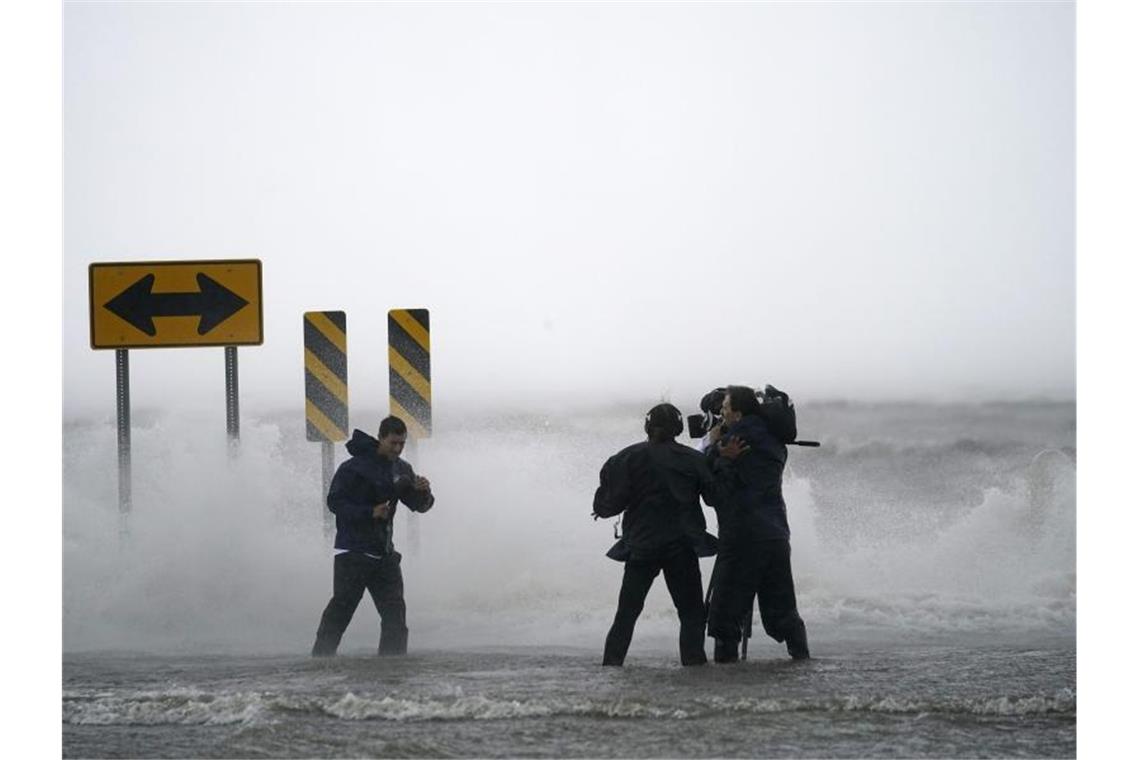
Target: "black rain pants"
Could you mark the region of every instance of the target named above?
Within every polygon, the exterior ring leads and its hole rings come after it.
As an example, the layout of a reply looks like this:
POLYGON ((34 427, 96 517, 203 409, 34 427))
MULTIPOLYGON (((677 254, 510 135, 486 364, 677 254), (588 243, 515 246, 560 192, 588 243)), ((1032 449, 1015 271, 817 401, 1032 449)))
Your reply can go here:
POLYGON ((752 612, 752 598, 757 598, 763 627, 767 635, 778 642, 785 642, 792 657, 807 656, 806 627, 797 609, 794 585, 790 564, 790 543, 786 540, 757 540, 739 544, 722 540, 710 583, 708 632, 727 652, 734 652, 742 637, 742 624, 752 612))
POLYGON ((399 552, 391 552, 379 560, 356 552, 346 552, 334 556, 333 596, 323 612, 312 650, 312 656, 334 656, 342 637, 366 589, 372 598, 381 619, 381 628, 378 655, 406 654, 407 648, 406 610, 399 552))
POLYGON ((701 665, 707 662, 703 644, 704 634, 705 611, 698 558, 694 550, 688 545, 675 545, 648 559, 630 559, 625 562, 625 569, 615 618, 606 638, 603 660, 603 665, 622 665, 631 641, 635 625, 649 590, 658 573, 662 571, 680 621, 679 647, 682 665, 701 665))

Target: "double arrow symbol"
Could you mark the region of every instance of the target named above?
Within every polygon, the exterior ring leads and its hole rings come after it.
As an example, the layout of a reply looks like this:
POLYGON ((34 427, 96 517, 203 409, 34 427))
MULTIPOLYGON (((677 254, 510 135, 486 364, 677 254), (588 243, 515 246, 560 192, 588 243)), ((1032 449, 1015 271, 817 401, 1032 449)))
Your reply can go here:
POLYGON ((153 317, 200 316, 197 331, 199 335, 205 335, 249 303, 240 296, 204 274, 196 273, 199 292, 152 293, 155 274, 147 274, 106 303, 104 308, 153 338, 157 332, 153 321, 153 317))

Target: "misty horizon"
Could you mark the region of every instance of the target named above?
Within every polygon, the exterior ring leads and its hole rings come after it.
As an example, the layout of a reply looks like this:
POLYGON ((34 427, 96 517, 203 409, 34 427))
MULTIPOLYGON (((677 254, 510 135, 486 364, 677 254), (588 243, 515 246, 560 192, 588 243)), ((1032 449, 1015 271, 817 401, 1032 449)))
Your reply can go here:
MULTIPOLYGON (((303 405, 302 312, 328 308, 347 312, 350 408, 387 406, 386 311, 395 307, 431 311, 433 399, 439 408, 532 408, 671 400, 689 410, 707 389, 730 382, 781 387, 801 404, 824 400, 954 402, 1075 399, 1075 16, 1072 4, 632 5, 432 5, 65 4, 65 9, 65 196, 63 406, 65 419, 114 412, 114 354, 88 346, 87 265, 98 261, 259 258, 263 268, 264 344, 238 351, 243 411, 303 405)), ((132 402, 138 408, 222 404, 222 350, 131 350, 132 402)))

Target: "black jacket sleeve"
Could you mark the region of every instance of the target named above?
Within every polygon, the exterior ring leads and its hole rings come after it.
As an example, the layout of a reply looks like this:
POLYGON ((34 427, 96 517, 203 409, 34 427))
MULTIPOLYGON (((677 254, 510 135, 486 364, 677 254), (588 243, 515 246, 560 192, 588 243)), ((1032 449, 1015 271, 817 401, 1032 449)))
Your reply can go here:
POLYGON ((725 488, 713 473, 711 460, 704 456, 694 459, 697 472, 699 494, 707 505, 711 507, 719 507, 725 503, 725 488))
POLYGON ((430 490, 426 491, 422 491, 414 489, 409 489, 409 492, 400 499, 408 508, 416 512, 424 513, 430 510, 434 504, 434 496, 430 490))
POLYGON ((413 511, 421 513, 429 511, 434 504, 434 496, 430 490, 426 491, 418 490, 411 486, 416 475, 412 467, 406 463, 401 462, 402 477, 408 478, 407 484, 400 489, 399 500, 413 511))
POLYGON ((594 514, 603 518, 611 517, 621 513, 628 507, 631 497, 631 484, 620 459, 615 455, 607 460, 601 470, 599 478, 601 483, 595 493, 593 505, 594 514))
POLYGON ((369 491, 367 480, 353 470, 347 461, 336 472, 331 482, 327 502, 328 509, 342 519, 352 522, 362 522, 371 520, 374 504, 368 502, 364 495, 369 491))
MULTIPOLYGON (((727 505, 729 495, 741 483, 740 472, 737 462, 719 454, 718 446, 713 445, 706 460, 716 485, 714 491, 719 494, 721 501, 721 506, 727 505)), ((752 452, 744 452, 738 459, 749 456, 752 452)))

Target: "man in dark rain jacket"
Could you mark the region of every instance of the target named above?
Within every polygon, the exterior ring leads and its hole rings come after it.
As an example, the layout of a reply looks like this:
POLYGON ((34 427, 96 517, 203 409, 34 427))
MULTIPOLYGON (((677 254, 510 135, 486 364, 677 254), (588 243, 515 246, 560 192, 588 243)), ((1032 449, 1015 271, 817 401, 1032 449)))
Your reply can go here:
POLYGON ((396 504, 399 500, 415 512, 426 512, 435 504, 428 479, 415 474, 411 466, 400 458, 407 436, 406 423, 394 416, 389 416, 380 423, 378 440, 357 429, 346 446, 351 458, 340 465, 331 483, 327 501, 328 507, 336 516, 333 596, 323 612, 312 650, 312 656, 333 656, 366 588, 369 592, 382 618, 378 655, 406 654, 408 633, 399 553, 395 551, 392 538, 396 504))
POLYGON ((723 429, 713 431, 714 444, 709 450, 714 473, 725 494, 723 507, 718 510, 719 536, 718 555, 710 583, 708 634, 715 639, 714 661, 731 662, 738 660, 738 646, 742 635, 741 622, 751 614, 753 596, 758 598, 764 632, 777 641, 786 643, 788 653, 795 659, 809 658, 806 628, 798 612, 790 563, 790 534, 782 491, 782 476, 787 457, 786 444, 796 438, 794 411, 786 395, 770 388, 771 396, 762 406, 753 389, 741 386, 728 386, 722 408, 723 429), (725 440, 734 445, 725 449, 725 440))
POLYGON ((594 513, 600 517, 611 517, 623 512, 623 537, 608 555, 626 562, 616 615, 605 642, 603 665, 622 665, 647 594, 655 577, 662 571, 680 621, 680 653, 682 665, 699 665, 708 662, 703 647, 705 613, 698 558, 715 553, 715 539, 705 532, 706 525, 699 498, 711 505, 719 504, 718 488, 705 457, 695 450, 674 442, 683 429, 681 412, 671 404, 661 404, 650 410, 645 419, 646 441, 629 446, 608 459, 600 471, 600 485, 594 497, 594 513))

